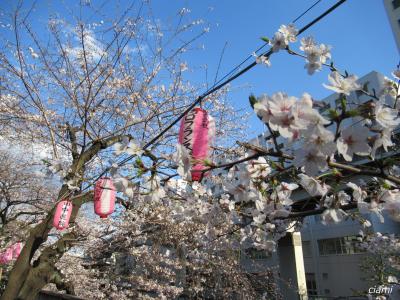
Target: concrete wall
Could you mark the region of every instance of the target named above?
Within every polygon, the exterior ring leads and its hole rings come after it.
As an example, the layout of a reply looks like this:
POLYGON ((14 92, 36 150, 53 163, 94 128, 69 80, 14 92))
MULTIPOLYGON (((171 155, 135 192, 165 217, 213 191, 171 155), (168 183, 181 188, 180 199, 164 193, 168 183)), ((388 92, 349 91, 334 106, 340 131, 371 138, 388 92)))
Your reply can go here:
POLYGON ((305 258, 305 265, 306 273, 314 273, 315 275, 317 286, 317 290, 319 295, 334 297, 343 296, 354 296, 353 292, 357 290, 361 291, 367 289, 367 283, 362 279, 363 275, 360 266, 362 260, 365 256, 365 254, 359 254, 345 255, 347 254, 338 255, 318 256, 316 257, 305 258))

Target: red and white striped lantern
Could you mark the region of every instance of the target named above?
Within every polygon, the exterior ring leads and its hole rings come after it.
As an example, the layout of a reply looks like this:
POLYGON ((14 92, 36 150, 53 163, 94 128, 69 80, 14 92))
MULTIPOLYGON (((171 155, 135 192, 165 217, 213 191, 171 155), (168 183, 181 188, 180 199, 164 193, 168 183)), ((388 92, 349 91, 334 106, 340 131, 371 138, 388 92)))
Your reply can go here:
POLYGON ((215 127, 214 121, 212 117, 208 115, 207 111, 200 108, 195 108, 183 117, 180 127, 178 142, 184 147, 186 148, 192 160, 192 165, 191 176, 193 181, 200 181, 203 175, 201 171, 206 168, 204 162, 209 156, 212 142, 214 137, 215 127))
POLYGON ((113 183, 111 178, 105 177, 101 177, 96 183, 94 193, 94 203, 95 213, 101 217, 99 218, 107 218, 107 216, 113 213, 115 204, 116 195, 116 191, 113 183))
POLYGON ((62 230, 68 227, 70 218, 72 211, 73 206, 71 201, 67 200, 62 200, 57 205, 53 221, 53 226, 57 228, 58 230, 62 230))

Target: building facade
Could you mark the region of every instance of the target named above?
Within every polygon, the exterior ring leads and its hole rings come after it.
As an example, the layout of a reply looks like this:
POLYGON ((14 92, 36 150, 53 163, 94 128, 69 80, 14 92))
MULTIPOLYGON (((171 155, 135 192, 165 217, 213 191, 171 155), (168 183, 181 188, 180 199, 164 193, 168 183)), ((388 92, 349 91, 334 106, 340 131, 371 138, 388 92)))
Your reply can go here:
POLYGON ((384 4, 392 30, 396 44, 398 48, 398 49, 400 53, 400 0, 384 0, 384 4))
MULTIPOLYGON (((356 293, 369 290, 367 279, 369 275, 364 272, 362 265, 366 265, 368 256, 363 249, 358 246, 357 236, 362 228, 358 222, 350 219, 340 223, 327 226, 322 224, 319 216, 312 216, 305 219, 305 225, 301 232, 302 238, 303 253, 309 299, 327 299, 341 297, 348 297, 351 299, 357 299, 356 293)), ((363 216, 371 222, 370 232, 375 232, 400 234, 400 225, 386 216, 385 222, 381 223, 375 215, 370 214, 363 216)), ((366 299, 361 297, 358 299, 366 299)))

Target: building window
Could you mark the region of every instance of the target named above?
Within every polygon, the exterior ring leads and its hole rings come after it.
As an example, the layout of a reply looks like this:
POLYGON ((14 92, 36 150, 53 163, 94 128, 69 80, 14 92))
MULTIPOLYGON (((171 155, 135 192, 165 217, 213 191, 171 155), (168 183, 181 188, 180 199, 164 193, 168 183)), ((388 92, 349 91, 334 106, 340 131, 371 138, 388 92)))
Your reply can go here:
POLYGON ((317 296, 318 294, 316 282, 315 275, 314 273, 306 273, 306 280, 307 292, 309 296, 317 296))
POLYGON ((346 253, 348 254, 352 254, 365 252, 365 249, 361 248, 359 243, 360 243, 357 237, 355 236, 348 236, 343 238, 346 245, 346 253))
POLYGON ((303 253, 303 257, 310 257, 312 256, 311 243, 310 241, 302 241, 302 247, 303 253))
POLYGON ((329 289, 325 289, 324 292, 326 294, 330 294, 330 290, 329 289))
POLYGON ((365 251, 358 246, 358 241, 356 236, 346 236, 348 237, 343 237, 326 239, 318 240, 319 255, 345 254, 353 254, 360 253, 365 251))
POLYGON ((392 1, 393 9, 396 9, 400 7, 400 0, 394 0, 392 1))
POLYGON ((258 250, 255 248, 249 248, 244 251, 246 257, 250 259, 256 260, 260 260, 267 259, 271 257, 271 254, 268 252, 264 250, 258 250))

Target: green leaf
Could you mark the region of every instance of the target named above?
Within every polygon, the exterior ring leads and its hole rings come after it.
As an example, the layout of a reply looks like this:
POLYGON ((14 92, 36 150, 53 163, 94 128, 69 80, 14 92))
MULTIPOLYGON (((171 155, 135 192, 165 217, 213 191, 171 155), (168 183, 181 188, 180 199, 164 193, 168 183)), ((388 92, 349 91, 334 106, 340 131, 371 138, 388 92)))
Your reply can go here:
POLYGON ((341 104, 341 108, 344 113, 346 110, 347 104, 347 100, 345 96, 343 95, 340 99, 341 104))
POLYGON ((253 110, 254 108, 254 104, 258 102, 256 98, 252 93, 249 97, 249 101, 252 108, 253 110))
POLYGON ((214 165, 211 160, 207 159, 205 159, 204 162, 205 166, 211 167, 215 166, 214 165))
POLYGON ((353 117, 361 115, 359 114, 361 113, 357 110, 349 110, 351 111, 347 111, 345 115, 347 117, 353 117))
POLYGON ((329 109, 328 112, 330 119, 333 120, 337 119, 339 117, 339 113, 334 109, 329 109))
POLYGON ((263 42, 269 43, 270 42, 269 38, 265 37, 261 37, 261 40, 265 41, 263 42))

